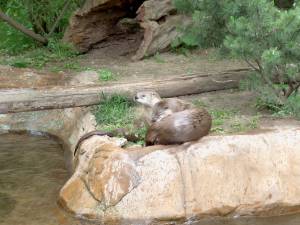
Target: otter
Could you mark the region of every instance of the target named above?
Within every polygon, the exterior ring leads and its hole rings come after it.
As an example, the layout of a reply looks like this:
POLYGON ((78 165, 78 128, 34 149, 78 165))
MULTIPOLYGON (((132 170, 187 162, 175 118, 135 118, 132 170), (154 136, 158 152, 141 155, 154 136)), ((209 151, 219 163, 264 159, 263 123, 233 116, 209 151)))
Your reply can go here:
POLYGON ((180 144, 191 141, 196 141, 209 133, 212 123, 212 118, 208 111, 203 108, 197 108, 190 104, 176 98, 163 99, 154 91, 144 91, 136 93, 135 100, 145 106, 146 110, 151 111, 151 122, 146 134, 145 140, 146 146, 160 144, 168 145, 171 144, 180 144))
POLYGON ((135 95, 134 100, 144 106, 144 116, 146 119, 149 126, 154 122, 155 122, 170 114, 192 108, 193 104, 187 103, 177 98, 161 99, 161 98, 157 92, 153 91, 140 91, 135 95))
POLYGON ((106 135, 110 137, 113 137, 114 136, 113 133, 109 132, 94 130, 96 131, 92 131, 87 133, 80 137, 80 138, 77 142, 76 146, 75 147, 74 153, 73 153, 75 157, 77 151, 79 148, 82 142, 87 139, 95 135, 102 136, 106 136, 106 135))
POLYGON ((95 135, 99 136, 118 137, 125 137, 128 141, 133 142, 139 141, 140 140, 138 136, 135 134, 131 133, 125 128, 118 128, 120 129, 116 129, 110 132, 103 131, 97 130, 92 131, 87 133, 80 137, 80 139, 78 140, 73 154, 76 155, 76 153, 80 146, 83 141, 95 135))
POLYGON ((146 127, 149 127, 152 123, 152 113, 154 105, 162 100, 158 93, 154 91, 148 90, 144 91, 138 91, 134 97, 134 101, 142 105, 142 110, 140 113, 146 127))
POLYGON ((174 113, 190 109, 194 108, 193 107, 193 105, 189 103, 187 103, 179 99, 175 98, 170 98, 172 99, 164 99, 159 102, 156 103, 152 109, 152 113, 151 122, 153 123, 158 121, 165 117, 174 113))
POLYGON ((201 108, 193 108, 169 114, 157 121, 152 124, 149 128, 146 134, 145 140, 146 146, 161 144, 164 145, 178 144, 182 144, 186 142, 198 140, 209 133, 212 124, 212 120, 211 116, 205 109, 201 108))

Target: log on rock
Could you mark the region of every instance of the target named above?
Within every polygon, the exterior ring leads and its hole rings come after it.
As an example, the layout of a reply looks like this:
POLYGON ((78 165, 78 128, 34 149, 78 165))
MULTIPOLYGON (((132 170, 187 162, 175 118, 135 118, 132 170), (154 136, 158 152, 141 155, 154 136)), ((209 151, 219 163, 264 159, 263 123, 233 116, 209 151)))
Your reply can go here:
POLYGON ((235 88, 237 88, 241 79, 245 78, 251 70, 248 68, 242 68, 237 70, 231 70, 215 74, 207 74, 187 75, 179 77, 155 81, 145 81, 134 83, 118 83, 105 86, 97 85, 91 85, 64 87, 66 86, 48 88, 34 89, 16 89, 0 90, 0 113, 5 113, 51 109, 53 109, 86 106, 98 104, 101 101, 102 95, 120 94, 132 98, 137 91, 142 90, 149 89, 157 91, 162 97, 173 97, 206 92, 235 88))
MULTIPOLYGON (((103 143, 104 137, 95 136, 82 143, 74 174, 62 189, 59 196, 59 203, 67 210, 83 217, 99 219, 105 224, 113 221, 117 224, 142 224, 144 220, 149 224, 156 224, 155 221, 163 221, 163 224, 202 224, 201 219, 208 217, 213 220, 205 224, 224 224, 224 219, 228 219, 227 224, 238 224, 239 216, 255 216, 259 217, 276 216, 300 212, 300 153, 299 149, 300 131, 299 127, 279 130, 263 131, 251 134, 220 136, 207 136, 197 142, 175 146, 156 146, 127 150, 111 143, 103 143)), ((291 224, 289 223, 275 223, 279 224, 291 224)))

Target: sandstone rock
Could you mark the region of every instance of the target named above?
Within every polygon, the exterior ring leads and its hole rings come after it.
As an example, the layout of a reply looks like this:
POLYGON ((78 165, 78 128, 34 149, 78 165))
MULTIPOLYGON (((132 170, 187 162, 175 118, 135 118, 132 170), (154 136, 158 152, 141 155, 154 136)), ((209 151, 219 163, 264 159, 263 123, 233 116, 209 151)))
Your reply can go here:
POLYGON ((106 221, 159 221, 172 222, 179 220, 183 222, 196 218, 200 219, 209 216, 229 217, 250 216, 270 216, 300 212, 300 149, 298 144, 300 140, 300 128, 291 128, 283 130, 271 130, 251 134, 222 136, 209 136, 202 139, 198 142, 189 143, 179 146, 156 146, 126 150, 102 137, 93 137, 87 140, 82 144, 75 173, 60 193, 60 201, 67 210, 89 218, 96 218, 106 221), (87 185, 82 185, 81 180, 87 185))

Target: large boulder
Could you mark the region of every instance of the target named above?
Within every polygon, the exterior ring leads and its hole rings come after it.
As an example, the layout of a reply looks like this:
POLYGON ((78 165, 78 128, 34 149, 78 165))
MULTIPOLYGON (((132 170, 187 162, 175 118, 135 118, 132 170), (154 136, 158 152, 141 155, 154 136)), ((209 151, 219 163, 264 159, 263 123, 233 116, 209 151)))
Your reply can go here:
POLYGON ((179 146, 158 146, 134 149, 121 149, 121 143, 106 137, 94 136, 84 141, 81 146, 77 155, 76 171, 60 192, 59 201, 62 206, 75 214, 89 218, 100 219, 105 222, 112 221, 116 224, 126 221, 163 221, 168 222, 198 220, 207 216, 235 217, 244 216, 269 216, 300 212, 300 128, 282 130, 270 130, 251 134, 222 136, 208 136, 197 142, 184 144, 179 146))

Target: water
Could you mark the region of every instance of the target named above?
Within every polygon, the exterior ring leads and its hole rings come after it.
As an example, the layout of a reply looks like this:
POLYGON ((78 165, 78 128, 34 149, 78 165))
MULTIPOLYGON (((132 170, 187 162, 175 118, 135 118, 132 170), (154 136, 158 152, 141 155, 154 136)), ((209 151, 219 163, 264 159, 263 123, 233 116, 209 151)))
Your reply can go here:
MULTIPOLYGON (((46 137, 40 136, 32 136, 25 134, 5 134, 0 136, 0 225, 91 225, 102 224, 98 221, 87 221, 76 219, 59 208, 57 204, 57 197, 60 189, 67 180, 69 176, 65 167, 65 163, 62 150, 59 144, 55 141, 46 137)), ((295 215, 266 218, 251 218, 221 219, 203 219, 200 221, 183 223, 187 225, 300 225, 300 215, 295 215)), ((146 224, 145 220, 140 222, 124 222, 124 225, 137 225, 146 224)), ((180 223, 166 223, 169 224, 182 224, 180 223)))
POLYGON ((70 225, 83 224, 81 221, 75 220, 58 207, 57 203, 57 197, 60 189, 69 177, 68 173, 66 169, 62 150, 59 144, 55 141, 46 137, 40 136, 30 136, 26 134, 5 134, 0 136, 0 225, 70 225))

